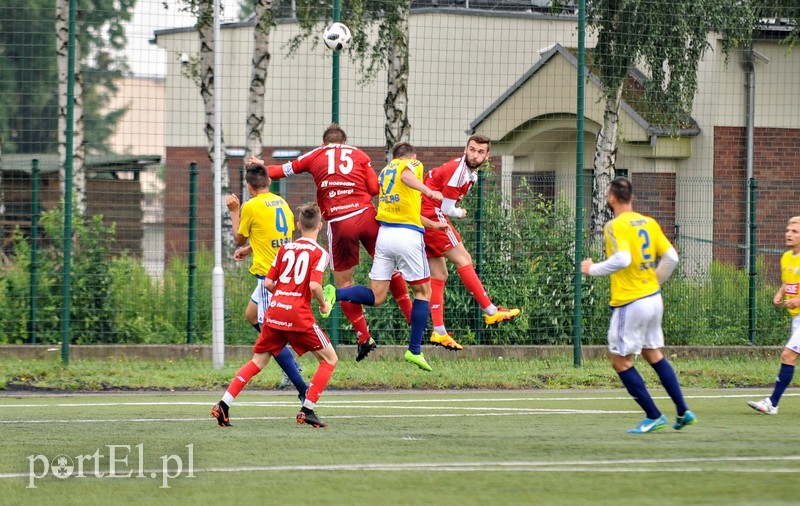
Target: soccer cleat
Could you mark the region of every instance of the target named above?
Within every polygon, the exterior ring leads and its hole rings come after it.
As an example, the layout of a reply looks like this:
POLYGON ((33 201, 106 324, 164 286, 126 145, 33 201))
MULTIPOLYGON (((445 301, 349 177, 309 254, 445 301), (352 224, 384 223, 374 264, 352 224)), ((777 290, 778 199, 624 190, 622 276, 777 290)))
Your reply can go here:
POLYGON ((697 418, 695 414, 691 410, 687 410, 683 416, 677 416, 673 428, 676 430, 681 430, 685 426, 692 425, 697 423, 697 418))
POLYGON ((356 361, 359 362, 368 356, 370 352, 374 350, 377 346, 375 340, 371 337, 364 343, 359 343, 357 347, 357 352, 356 361))
POLYGON ((433 370, 432 369, 425 359, 423 354, 421 353, 417 355, 412 353, 409 349, 405 353, 404 357, 406 361, 419 367, 419 368, 429 372, 433 370))
POLYGON ((445 348, 451 350, 455 351, 459 351, 463 349, 462 345, 453 339, 451 333, 445 334, 439 334, 434 331, 431 336, 430 341, 431 343, 445 348))
POLYGON ((313 410, 305 407, 302 407, 300 412, 296 416, 296 420, 298 424, 305 424, 310 425, 315 428, 323 428, 327 426, 327 424, 321 421, 315 414, 313 410))
POLYGON ((753 409, 761 413, 769 415, 778 415, 778 407, 773 405, 770 398, 768 397, 759 401, 748 401, 747 404, 753 409))
POLYGON ((667 420, 666 416, 662 414, 659 418, 655 419, 644 418, 636 428, 630 429, 627 432, 631 434, 642 434, 654 432, 663 429, 667 424, 667 420))
POLYGON ((522 311, 518 308, 514 308, 508 309, 501 307, 497 307, 497 313, 493 315, 484 314, 484 320, 487 325, 493 325, 503 321, 508 321, 513 319, 517 317, 522 311))
POLYGON ((221 402, 213 406, 210 415, 216 419, 219 426, 222 427, 233 427, 229 420, 228 411, 228 406, 221 402))
POLYGON ((324 298, 330 305, 331 310, 326 313, 320 313, 323 318, 327 318, 330 316, 333 307, 336 301, 336 288, 332 285, 328 284, 323 288, 324 298))

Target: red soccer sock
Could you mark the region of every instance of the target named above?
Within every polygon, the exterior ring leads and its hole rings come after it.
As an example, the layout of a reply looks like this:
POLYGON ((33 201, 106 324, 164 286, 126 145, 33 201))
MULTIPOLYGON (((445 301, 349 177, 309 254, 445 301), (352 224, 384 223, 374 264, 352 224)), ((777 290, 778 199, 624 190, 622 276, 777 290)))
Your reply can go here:
POLYGON ((306 399, 316 404, 327 385, 335 369, 335 365, 330 364, 326 362, 321 362, 310 383, 309 384, 309 388, 306 394, 306 399))
POLYGON ((241 392, 245 385, 249 382, 251 378, 258 374, 262 370, 251 360, 240 368, 232 380, 227 390, 230 395, 235 398, 241 392))
POLYGON ((432 322, 434 327, 444 327, 444 289, 446 279, 431 278, 431 287, 430 310, 432 322))
POLYGON ((412 302, 409 296, 408 289, 406 282, 402 275, 398 271, 392 275, 390 282, 390 292, 394 298, 398 305, 406 320, 407 324, 410 324, 411 318, 412 302))
POLYGON ((486 308, 492 305, 491 301, 475 271, 473 265, 470 264, 459 268, 458 267, 457 272, 468 291, 472 294, 474 298, 479 304, 481 308, 486 308))
POLYGON ((357 339, 360 344, 366 343, 370 339, 370 334, 365 319, 362 305, 344 301, 340 301, 340 306, 347 319, 352 325, 357 334, 357 339))

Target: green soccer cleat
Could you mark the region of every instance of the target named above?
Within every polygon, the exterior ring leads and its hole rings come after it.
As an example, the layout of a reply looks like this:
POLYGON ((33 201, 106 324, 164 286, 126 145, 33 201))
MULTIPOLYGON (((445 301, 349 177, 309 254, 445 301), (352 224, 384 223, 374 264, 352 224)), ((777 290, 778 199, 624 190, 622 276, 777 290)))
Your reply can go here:
POLYGON ((676 420, 673 426, 674 430, 681 430, 685 426, 692 425, 697 423, 697 418, 695 414, 691 410, 687 410, 683 416, 677 416, 676 420))
POLYGON ((405 353, 404 357, 406 361, 419 367, 419 368, 429 372, 433 370, 432 369, 425 359, 423 354, 421 353, 417 355, 412 353, 409 349, 405 353))
POLYGON ((336 288, 332 285, 328 284, 323 288, 324 298, 329 304, 332 309, 326 313, 320 313, 323 318, 328 318, 332 311, 333 306, 336 301, 336 288))
POLYGON ((627 432, 631 434, 642 434, 654 432, 663 429, 667 424, 667 420, 666 416, 662 414, 659 418, 655 419, 644 418, 637 427, 628 430, 627 432))

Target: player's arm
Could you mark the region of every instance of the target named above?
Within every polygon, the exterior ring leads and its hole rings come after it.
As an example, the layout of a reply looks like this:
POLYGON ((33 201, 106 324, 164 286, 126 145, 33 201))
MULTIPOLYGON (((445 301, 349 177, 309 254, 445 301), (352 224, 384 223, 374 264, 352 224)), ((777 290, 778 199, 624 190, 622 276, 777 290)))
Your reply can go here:
POLYGON ((377 176, 374 171, 371 167, 371 165, 368 165, 365 171, 366 186, 368 191, 371 196, 376 196, 380 194, 380 185, 377 176))
POLYGON ((582 261, 581 266, 581 273, 592 276, 602 276, 612 274, 627 267, 631 264, 632 257, 629 251, 621 250, 616 252, 603 262, 594 263, 591 258, 582 261))
POLYGON ((238 248, 234 251, 233 259, 238 262, 245 260, 247 256, 249 256, 252 252, 252 246, 248 244, 238 248))
POLYGON ((330 313, 331 308, 327 302, 324 297, 324 293, 322 285, 318 282, 314 281, 310 281, 309 285, 312 295, 317 301, 319 305, 319 309, 321 313, 330 313))
POLYGON ((442 199, 441 209, 444 214, 450 217, 459 218, 464 218, 467 214, 467 210, 462 208, 457 207, 457 201, 453 199, 447 198, 442 199))
POLYGON ((247 237, 239 233, 240 221, 240 202, 238 197, 234 194, 229 194, 226 198, 226 205, 231 214, 232 231, 234 237, 234 241, 237 246, 242 246, 247 242, 247 237))
POLYGON ((432 199, 440 201, 442 200, 442 196, 441 192, 433 190, 426 186, 423 182, 419 180, 410 168, 407 167, 402 170, 401 177, 401 181, 409 187, 418 191, 432 199))
POLYGON ((773 298, 773 304, 776 306, 782 306, 783 304, 786 288, 786 284, 784 283, 783 282, 773 298))
POLYGON ((437 221, 431 220, 424 216, 421 216, 421 221, 423 225, 426 229, 439 230, 445 230, 449 228, 448 223, 437 221))
POLYGON ((674 247, 671 247, 663 253, 655 270, 659 285, 661 285, 668 280, 674 271, 679 261, 679 257, 674 247))

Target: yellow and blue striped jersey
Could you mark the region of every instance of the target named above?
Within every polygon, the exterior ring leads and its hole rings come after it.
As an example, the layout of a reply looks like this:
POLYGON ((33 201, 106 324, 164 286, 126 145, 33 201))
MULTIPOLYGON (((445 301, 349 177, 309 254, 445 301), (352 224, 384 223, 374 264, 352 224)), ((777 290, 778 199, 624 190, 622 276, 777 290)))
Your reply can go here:
POLYGON ((291 242, 295 226, 294 216, 287 202, 281 197, 270 192, 256 195, 242 205, 238 233, 248 238, 252 248, 253 260, 250 271, 253 275, 264 276, 268 273, 272 264, 281 245, 291 242))
MULTIPOLYGON (((784 300, 795 298, 799 296, 798 289, 800 286, 800 254, 796 254, 791 250, 784 252, 781 258, 781 279, 784 285, 784 300)), ((788 309, 790 315, 794 317, 800 314, 800 307, 788 309)))
POLYGON ((407 159, 393 159, 390 164, 383 169, 379 175, 380 191, 376 220, 383 225, 411 228, 424 233, 424 228, 421 221, 421 205, 422 201, 421 192, 406 185, 401 179, 402 171, 407 169, 412 171, 416 178, 422 181, 424 170, 423 164, 419 160, 407 159))
POLYGON ((659 225, 653 218, 634 212, 624 212, 606 224, 604 231, 607 258, 619 251, 628 251, 631 255, 631 265, 611 274, 610 303, 611 307, 620 307, 639 299, 657 293, 660 289, 655 270, 659 257, 672 247, 659 225))

